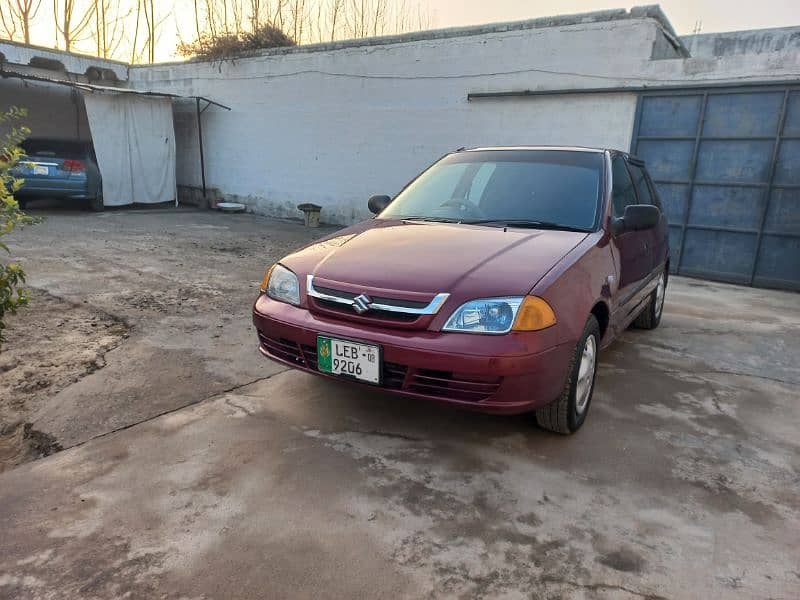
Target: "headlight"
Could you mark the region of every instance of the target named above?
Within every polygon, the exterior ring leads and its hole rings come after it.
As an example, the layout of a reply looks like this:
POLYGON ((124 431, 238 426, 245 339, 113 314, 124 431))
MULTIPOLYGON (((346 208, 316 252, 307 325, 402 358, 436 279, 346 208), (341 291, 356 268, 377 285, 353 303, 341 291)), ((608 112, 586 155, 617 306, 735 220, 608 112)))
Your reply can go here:
POLYGON ((471 301, 464 304, 455 311, 448 320, 443 329, 445 331, 490 334, 503 334, 512 330, 521 331, 533 331, 548 328, 556 323, 556 318, 552 309, 546 301, 536 296, 490 298, 471 301))
POLYGON ((272 298, 276 300, 296 305, 300 304, 299 282, 297 277, 293 272, 279 264, 275 263, 267 272, 261 286, 261 290, 266 293, 272 298))

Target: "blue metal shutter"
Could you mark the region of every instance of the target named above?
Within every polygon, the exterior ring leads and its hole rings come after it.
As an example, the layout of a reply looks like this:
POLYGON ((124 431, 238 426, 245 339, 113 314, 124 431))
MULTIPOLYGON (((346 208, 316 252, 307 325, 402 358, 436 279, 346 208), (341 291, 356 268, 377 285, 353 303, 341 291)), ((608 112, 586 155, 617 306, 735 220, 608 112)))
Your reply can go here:
POLYGON ((752 88, 716 88, 644 93, 640 96, 631 151, 645 161, 658 189, 670 222, 671 272, 763 287, 800 289, 800 86, 752 88))

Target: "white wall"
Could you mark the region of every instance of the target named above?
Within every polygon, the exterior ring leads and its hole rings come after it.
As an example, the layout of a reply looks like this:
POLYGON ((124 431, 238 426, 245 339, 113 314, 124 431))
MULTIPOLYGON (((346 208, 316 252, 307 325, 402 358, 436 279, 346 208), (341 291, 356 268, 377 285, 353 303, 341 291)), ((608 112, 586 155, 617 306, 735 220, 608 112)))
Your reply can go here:
MULTIPOLYGON (((639 72, 650 58, 659 30, 655 21, 646 18, 517 30, 329 50, 281 52, 219 64, 187 63, 130 69, 131 87, 205 96, 232 107, 230 113, 211 106, 203 116, 207 182, 227 195, 244 201, 257 213, 299 217, 296 204, 310 201, 323 205, 323 220, 345 224, 367 216, 366 199, 373 193, 395 194, 407 181, 442 154, 462 146, 521 144, 568 144, 629 148, 637 96, 629 93, 494 101, 467 102, 467 93, 487 90, 592 87, 599 81, 623 84, 617 73, 639 72)), ((196 129, 190 117, 179 114, 176 120, 179 150, 178 184, 200 184, 196 129)))
MULTIPOLYGON (((69 73, 78 74, 84 74, 88 68, 93 66, 112 70, 120 80, 127 80, 128 66, 124 63, 83 55, 68 53, 61 51, 2 40, 0 44, 0 51, 5 57, 6 62, 18 65, 28 65, 32 58, 37 57, 60 61, 69 73)), ((58 73, 51 73, 50 76, 57 77, 58 73)))
MULTIPOLYGON (((444 153, 462 146, 533 144, 571 144, 629 149, 638 92, 570 94, 569 89, 618 89, 795 78, 800 70, 800 53, 793 45, 783 45, 781 51, 682 58, 682 49, 669 40, 670 25, 657 9, 644 8, 538 20, 531 22, 422 33, 392 38, 273 50, 223 63, 193 62, 130 68, 130 87, 207 97, 232 107, 230 113, 211 106, 203 116, 207 184, 229 198, 244 201, 256 213, 300 217, 296 204, 311 201, 323 205, 323 220, 347 224, 367 216, 366 199, 374 193, 394 194, 412 177, 444 153), (468 92, 563 90, 564 95, 467 101, 468 92)), ((200 185, 197 131, 192 106, 176 106, 179 185, 200 185)))

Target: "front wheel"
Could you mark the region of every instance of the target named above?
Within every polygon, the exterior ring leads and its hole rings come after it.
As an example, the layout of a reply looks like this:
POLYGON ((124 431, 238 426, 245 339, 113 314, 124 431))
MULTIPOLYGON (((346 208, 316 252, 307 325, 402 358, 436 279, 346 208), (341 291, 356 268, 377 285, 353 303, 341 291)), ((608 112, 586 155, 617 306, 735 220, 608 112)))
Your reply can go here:
POLYGON ((536 411, 536 420, 540 427, 562 434, 570 434, 576 431, 583 425, 591 402, 594 388, 600 336, 599 325, 594 315, 590 315, 581 337, 577 343, 570 363, 567 380, 560 396, 550 404, 536 411))

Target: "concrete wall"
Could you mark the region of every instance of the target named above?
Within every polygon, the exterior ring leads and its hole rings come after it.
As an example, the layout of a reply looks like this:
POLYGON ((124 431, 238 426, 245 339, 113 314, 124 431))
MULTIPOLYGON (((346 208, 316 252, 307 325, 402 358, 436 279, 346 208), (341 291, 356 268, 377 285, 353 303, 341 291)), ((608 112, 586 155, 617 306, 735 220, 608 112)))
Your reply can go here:
MULTIPOLYGON (((29 114, 23 123, 31 129, 31 138, 77 139, 87 141, 91 139, 85 107, 81 94, 66 86, 39 81, 24 80, 12 77, 2 77, 0 81, 0 110, 13 105, 26 108, 29 114)), ((97 82, 107 85, 127 81, 128 66, 122 63, 6 41, 0 41, 0 69, 7 72, 48 79, 88 82, 86 73, 89 68, 101 69, 104 76, 113 73, 118 82, 103 80, 97 82), (29 66, 32 60, 41 66, 29 66), (37 59, 45 59, 44 63, 37 63, 37 59), (55 68, 42 68, 42 64, 55 68)))
MULTIPOLYGON (((597 86, 597 81, 624 84, 616 73, 641 72, 662 32, 657 21, 648 17, 467 34, 374 45, 360 45, 274 53, 217 64, 194 62, 130 69, 130 85, 136 88, 206 96, 233 108, 228 112, 212 107, 203 115, 208 185, 248 204, 255 212, 283 216, 300 216, 295 205, 305 201, 323 205, 323 218, 330 222, 349 223, 367 215, 366 198, 373 193, 395 194, 412 177, 438 157, 461 146, 520 144, 570 144, 628 148, 637 98, 633 93, 510 101, 467 102, 467 93, 497 89, 554 89, 597 86)), ((200 184, 196 129, 191 117, 178 114, 176 121, 179 144, 179 185, 200 184)))
MULTIPOLYGON (((366 198, 373 193, 395 194, 412 177, 444 153, 462 146, 536 144, 566 144, 629 148, 639 87, 798 79, 800 53, 796 28, 678 38, 658 7, 641 7, 502 24, 424 32, 399 36, 261 51, 220 63, 188 62, 129 67, 116 63, 0 42, 6 60, 25 64, 34 56, 59 59, 78 80, 90 65, 112 69, 127 86, 137 89, 207 97, 232 107, 230 113, 212 105, 203 116, 207 185, 230 199, 242 200, 256 213, 297 217, 296 203, 321 203, 326 222, 349 223, 367 216, 366 198), (559 95, 467 101, 469 92, 562 91, 559 95), (614 93, 570 93, 574 89, 610 90, 614 93), (688 57, 687 45, 696 53, 688 57)), ((179 186, 200 186, 198 134, 193 100, 175 101, 175 126, 178 145, 177 173, 179 186)), ((49 111, 47 123, 74 124, 79 136, 86 131, 78 113, 75 119, 49 111)), ((38 121, 48 111, 31 100, 38 121)), ((0 102, 10 87, 0 80, 0 102)))
POLYGON ((27 108, 28 116, 21 122, 31 129, 31 138, 75 139, 86 140, 91 139, 84 103, 80 94, 67 87, 33 82, 26 82, 16 79, 0 79, 0 110, 12 105, 27 108))
POLYGON ((787 27, 755 30, 702 34, 687 36, 681 38, 691 55, 696 58, 707 58, 751 54, 779 53, 789 51, 800 52, 800 27, 787 27))
MULTIPOLYGON (((0 53, 4 58, 4 62, 15 65, 29 65, 30 61, 36 57, 62 62, 67 73, 82 75, 91 67, 105 68, 113 71, 117 78, 122 81, 126 80, 128 75, 128 65, 124 63, 83 55, 68 53, 61 51, 2 40, 0 44, 0 53)), ((53 72, 49 76, 56 76, 53 72)))

